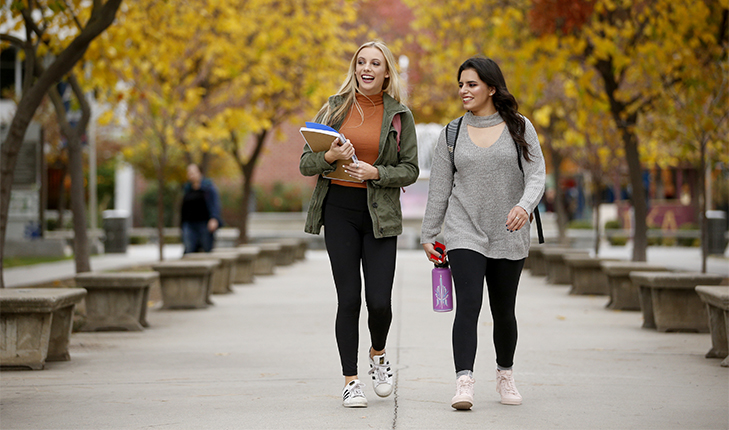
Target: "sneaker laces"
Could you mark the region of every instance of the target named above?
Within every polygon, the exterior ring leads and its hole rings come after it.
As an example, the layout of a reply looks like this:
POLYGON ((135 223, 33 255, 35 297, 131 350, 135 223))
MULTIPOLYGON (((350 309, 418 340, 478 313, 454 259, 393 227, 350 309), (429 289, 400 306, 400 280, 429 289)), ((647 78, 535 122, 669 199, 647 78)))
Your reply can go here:
POLYGON ((470 395, 470 393, 473 389, 474 384, 475 380, 472 378, 464 378, 462 377, 457 380, 457 384, 456 395, 463 395, 465 394, 470 395))
POLYGON ((381 365, 373 361, 371 364, 371 367, 368 373, 370 375, 374 374, 376 378, 376 382, 379 384, 383 383, 387 383, 387 378, 390 376, 389 371, 389 361, 385 361, 385 364, 381 365))
POLYGON ((499 375, 501 388, 507 393, 515 395, 519 394, 515 386, 515 382, 512 376, 508 375, 499 375))
POLYGON ((358 382, 349 387, 348 388, 353 398, 354 397, 365 397, 363 389, 365 385, 365 384, 361 382, 358 382))

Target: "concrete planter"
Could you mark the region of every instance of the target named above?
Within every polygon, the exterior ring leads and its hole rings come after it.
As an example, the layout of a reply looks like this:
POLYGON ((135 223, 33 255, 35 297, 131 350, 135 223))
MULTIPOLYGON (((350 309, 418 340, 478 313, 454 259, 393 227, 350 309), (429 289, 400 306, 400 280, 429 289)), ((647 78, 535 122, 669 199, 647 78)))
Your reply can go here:
POLYGON ((27 367, 34 370, 43 369, 46 361, 69 361, 68 345, 72 329, 74 307, 86 296, 86 290, 82 288, 5 289, 0 289, 0 365, 4 367, 27 367))
POLYGON ((589 251, 571 248, 553 247, 548 247, 543 250, 543 256, 547 274, 547 283, 557 285, 569 285, 571 282, 571 269, 565 262, 564 257, 567 255, 572 255, 589 256, 589 251))
POLYGON ((277 255, 276 260, 276 266, 287 266, 292 264, 295 262, 299 247, 299 241, 295 239, 277 239, 274 243, 281 245, 280 251, 277 255))
POLYGON ((233 284, 250 284, 254 282, 254 265, 260 254, 260 247, 253 245, 243 245, 236 248, 215 251, 218 252, 233 252, 237 257, 235 268, 235 274, 233 280, 233 284))
POLYGON ((570 254, 563 257, 566 265, 570 268, 571 276, 571 283, 572 287, 569 293, 577 295, 610 295, 607 277, 603 271, 601 266, 601 262, 606 261, 620 261, 613 259, 605 259, 576 254, 570 254))
POLYGON ((254 264, 254 275, 273 275, 275 272, 276 263, 279 257, 278 256, 281 252, 282 246, 278 243, 257 243, 256 246, 260 248, 260 253, 254 264))
POLYGON ((707 310, 694 288, 698 285, 718 285, 723 281, 723 277, 719 275, 685 272, 631 272, 630 278, 635 287, 640 290, 640 301, 644 319, 643 328, 654 328, 661 332, 676 331, 683 331, 703 333, 709 333, 708 317, 707 310))
POLYGON ((159 272, 161 289, 164 309, 182 309, 205 308, 212 303, 210 299, 211 289, 211 280, 214 269, 220 265, 219 260, 196 260, 191 259, 159 263, 152 266, 155 271, 159 272))
POLYGON ((706 286, 702 285, 695 288, 696 293, 705 304, 707 309, 709 329, 711 334, 712 346, 705 356, 708 358, 721 358, 725 359, 721 363, 721 367, 729 367, 729 286, 706 286))
POLYGON ((75 279, 77 286, 85 288, 88 292, 85 300, 86 318, 80 331, 140 331, 149 326, 146 320, 150 289, 154 283, 159 282, 159 274, 155 272, 124 272, 118 273, 94 272, 78 274, 75 279))
POLYGON ((543 254, 544 249, 548 246, 544 244, 532 244, 529 251, 529 255, 527 258, 531 276, 547 276, 547 271, 543 254))
POLYGON ((641 310, 639 290, 633 285, 630 279, 630 273, 634 271, 666 271, 667 269, 663 266, 653 265, 643 262, 637 262, 627 261, 615 262, 605 261, 600 263, 603 271, 607 278, 610 291, 610 299, 606 306, 607 308, 617 310, 626 310, 637 311, 641 310))
POLYGON ((183 260, 213 260, 221 263, 213 271, 211 282, 212 294, 227 294, 233 292, 232 285, 235 275, 235 271, 237 264, 238 256, 232 252, 224 251, 215 251, 208 253, 201 252, 199 253, 188 253, 183 255, 183 260))

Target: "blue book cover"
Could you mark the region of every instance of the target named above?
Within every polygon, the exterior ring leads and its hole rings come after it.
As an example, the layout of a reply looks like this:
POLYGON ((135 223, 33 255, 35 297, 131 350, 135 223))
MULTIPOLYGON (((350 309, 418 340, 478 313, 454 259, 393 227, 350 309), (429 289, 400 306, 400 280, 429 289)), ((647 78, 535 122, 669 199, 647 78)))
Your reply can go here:
POLYGON ((319 123, 314 122, 310 122, 306 121, 305 124, 307 128, 314 129, 324 130, 333 132, 338 133, 335 129, 327 125, 319 123))

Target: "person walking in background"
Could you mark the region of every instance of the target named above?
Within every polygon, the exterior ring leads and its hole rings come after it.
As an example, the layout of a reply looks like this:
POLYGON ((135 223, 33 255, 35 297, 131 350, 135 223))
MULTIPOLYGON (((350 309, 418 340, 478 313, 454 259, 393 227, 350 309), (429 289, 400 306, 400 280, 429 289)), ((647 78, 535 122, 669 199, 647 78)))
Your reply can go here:
POLYGON ((445 128, 441 134, 434 150, 427 203, 421 231, 421 243, 429 260, 435 262, 439 253, 433 249, 435 240, 442 230, 455 286, 456 310, 452 333, 453 354, 457 381, 456 393, 451 402, 454 409, 469 409, 473 406, 474 382, 473 372, 477 345, 477 324, 483 301, 484 279, 487 285, 493 324, 493 338, 496 354, 496 388, 503 404, 519 405, 523 400, 515 385, 512 368, 517 341, 517 323, 515 313, 517 287, 530 244, 530 215, 540 201, 545 185, 545 164, 536 132, 531 122, 519 113, 517 101, 508 91, 502 72, 492 59, 473 57, 464 62, 458 70, 459 95, 466 111, 455 139, 455 148, 448 148, 445 128))
POLYGON ((347 137, 346 142, 334 141, 328 151, 312 152, 306 145, 300 160, 300 172, 306 176, 319 175, 309 206, 305 228, 306 233, 319 234, 323 225, 325 229, 325 242, 331 265, 338 301, 335 332, 345 383, 342 395, 344 407, 367 407, 367 400, 358 377, 357 362, 362 285, 360 267, 364 276, 364 286, 371 346, 369 352, 370 372, 376 394, 383 398, 392 393, 392 371, 385 351, 386 341, 392 318, 391 300, 396 260, 397 237, 402 231, 402 215, 399 198, 400 188, 415 182, 418 178, 417 145, 413 115, 404 104, 407 90, 395 67, 394 56, 383 42, 373 41, 364 44, 356 51, 351 61, 348 73, 340 89, 319 111, 315 121, 331 126, 347 137), (346 172, 355 182, 325 179, 322 175, 334 171, 337 160, 350 160, 356 153, 359 162, 348 165, 346 172))
POLYGON ((182 238, 184 246, 184 253, 197 252, 201 250, 209 253, 213 248, 215 231, 222 226, 219 195, 215 186, 211 180, 203 176, 198 165, 190 164, 187 168, 187 175, 188 181, 185 185, 181 213, 181 222, 182 238))

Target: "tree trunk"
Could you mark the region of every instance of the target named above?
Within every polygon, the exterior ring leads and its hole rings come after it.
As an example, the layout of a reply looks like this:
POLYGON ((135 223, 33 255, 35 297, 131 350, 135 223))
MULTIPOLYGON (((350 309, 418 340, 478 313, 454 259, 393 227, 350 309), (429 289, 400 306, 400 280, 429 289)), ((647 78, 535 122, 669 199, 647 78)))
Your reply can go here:
MULTIPOLYGON (((2 257, 3 257, 11 190, 17 157, 27 128, 31 120, 47 91, 74 67, 77 62, 81 60, 90 43, 112 23, 122 0, 110 0, 105 3, 95 2, 88 23, 75 38, 36 79, 32 85, 25 81, 23 94, 9 128, 7 137, 0 147, 1 154, 0 161, 0 246, 0 288, 4 288, 2 257)), ((28 44, 21 44, 25 52, 27 69, 25 77, 36 75, 34 67, 43 63, 35 58, 37 54, 28 44)), ((34 31, 30 28, 26 28, 26 35, 34 31)))
POLYGON ((83 166, 83 152, 78 133, 74 133, 77 135, 69 139, 68 146, 69 162, 69 166, 71 181, 71 188, 70 192, 71 208, 73 215, 74 245, 74 256, 76 273, 90 272, 89 243, 87 232, 87 225, 85 205, 84 173, 83 166))
MULTIPOLYGON (((708 242, 709 236, 708 233, 708 221, 706 217, 706 213, 710 208, 708 204, 707 204, 709 200, 706 194, 706 185, 705 181, 706 175, 706 143, 704 140, 700 145, 700 149, 699 180, 700 184, 698 197, 700 213, 699 216, 700 226, 701 262, 701 273, 707 273, 708 242)), ((720 234, 724 234, 723 230, 720 234)))
POLYGON ((72 72, 68 73, 68 81, 74 95, 79 103, 82 113, 81 117, 76 127, 72 127, 67 117, 61 94, 53 87, 48 94, 54 107, 62 133, 66 137, 68 144, 69 166, 71 181, 71 189, 70 193, 73 218, 74 242, 74 257, 76 265, 76 273, 90 272, 89 246, 85 203, 85 191, 83 164, 83 149, 81 143, 81 139, 86 129, 91 116, 90 106, 84 95, 81 87, 72 72))
POLYGON ((643 262, 647 261, 647 205, 645 189, 642 178, 642 169, 640 164, 638 148, 638 139, 634 132, 629 131, 635 127, 637 120, 637 116, 633 113, 629 118, 624 125, 619 125, 625 149, 626 158, 629 169, 629 177, 632 190, 630 198, 634 212, 633 246, 632 261, 638 261, 643 262))
POLYGON ((600 229, 601 218, 600 217, 600 192, 603 187, 602 181, 595 179, 593 183, 593 199, 592 197, 594 226, 595 248, 594 248, 596 258, 599 254, 600 244, 601 240, 600 229))
POLYGON ((65 180, 67 175, 67 166, 64 166, 62 171, 59 189, 59 193, 58 214, 59 212, 58 221, 58 229, 61 230, 63 229, 65 219, 64 214, 66 206, 65 180))
POLYGON ((595 67, 602 78, 613 119, 621 135, 625 151, 625 155, 628 166, 630 182, 632 190, 630 198, 634 212, 633 245, 632 261, 646 261, 647 239, 647 205, 645 188, 642 179, 642 170, 640 162, 638 147, 638 138, 634 131, 638 117, 638 109, 629 114, 627 104, 617 99, 617 93, 620 85, 616 78, 612 58, 596 60, 595 67))
POLYGON ((261 153, 268 134, 270 130, 265 129, 256 135, 256 144, 252 153, 247 162, 242 162, 237 154, 240 144, 238 137, 235 133, 230 133, 235 149, 233 153, 237 160, 243 176, 242 197, 240 215, 238 244, 243 244, 248 243, 248 221, 249 209, 248 204, 250 200, 252 187, 252 179, 256 163, 261 153))
POLYGON ((246 169, 242 169, 243 174, 242 195, 242 200, 239 221, 239 235, 238 244, 244 244, 249 243, 248 230, 249 204, 252 192, 251 177, 246 174, 246 169))
POLYGON ((560 185, 561 179, 560 168, 563 158, 561 154, 550 145, 548 146, 552 163, 552 168, 555 187, 555 198, 554 205, 557 216, 558 238, 559 243, 565 245, 567 244, 566 228, 568 221, 568 216, 566 211, 564 197, 560 185))
POLYGON ((165 178, 166 170, 166 160, 167 148, 166 143, 163 139, 161 142, 162 150, 157 171, 158 190, 157 197, 157 223, 158 241, 159 261, 164 261, 164 255, 163 253, 165 240, 164 233, 164 209, 165 178))

